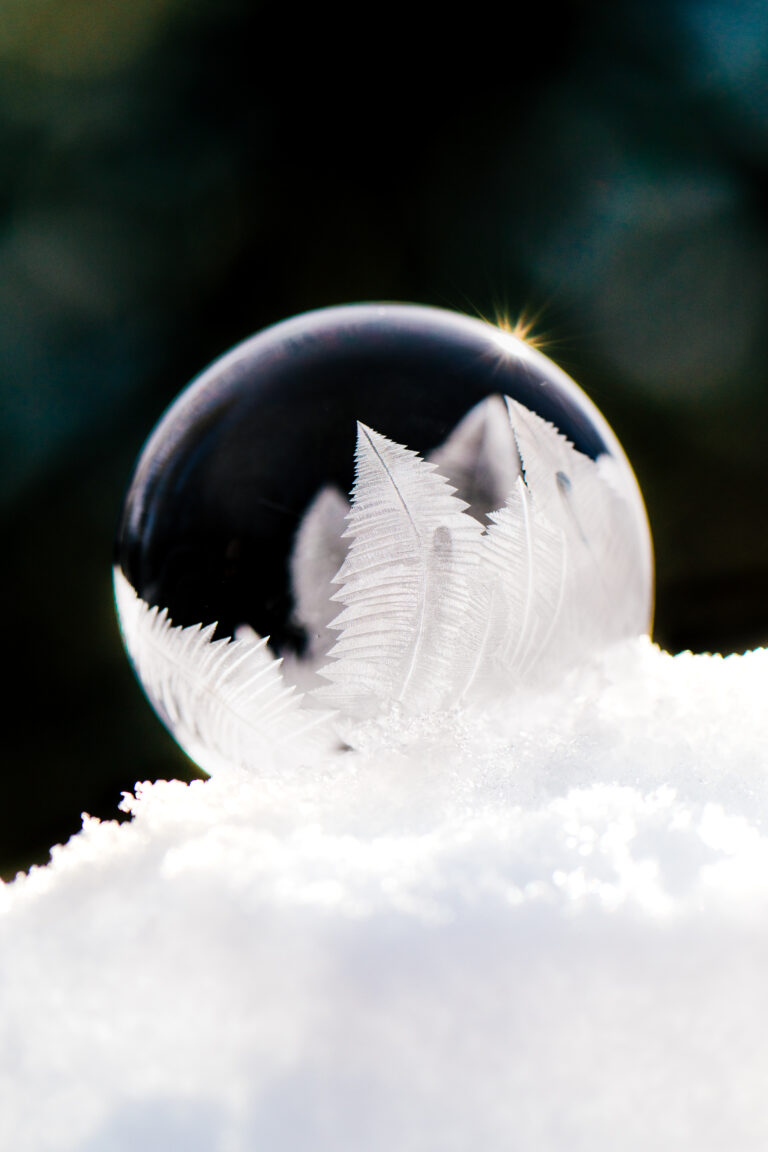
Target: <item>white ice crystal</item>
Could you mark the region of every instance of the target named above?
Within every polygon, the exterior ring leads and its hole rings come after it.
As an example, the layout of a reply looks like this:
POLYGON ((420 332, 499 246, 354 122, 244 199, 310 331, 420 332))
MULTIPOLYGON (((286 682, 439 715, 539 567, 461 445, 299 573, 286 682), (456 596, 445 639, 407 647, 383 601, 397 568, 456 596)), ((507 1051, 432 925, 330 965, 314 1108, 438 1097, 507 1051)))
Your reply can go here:
POLYGON ((254 768, 268 755, 274 756, 286 751, 293 760, 324 744, 332 743, 332 733, 322 729, 326 714, 301 709, 301 695, 295 694, 294 686, 286 684, 279 669, 282 661, 271 654, 266 640, 249 630, 238 638, 213 640, 216 625, 173 626, 165 609, 151 608, 141 600, 119 570, 114 571, 115 593, 123 630, 136 671, 154 707, 183 748, 205 771, 212 773, 232 767, 254 768))
POLYGON ((460 664, 472 651, 465 638, 481 612, 473 590, 478 573, 483 525, 465 513, 466 505, 436 467, 365 426, 359 424, 355 484, 347 534, 351 541, 346 559, 334 580, 341 587, 332 597, 346 606, 330 625, 342 633, 330 653, 334 661, 319 671, 334 682, 334 689, 321 693, 346 712, 376 711, 384 704, 399 702, 413 712, 437 708, 449 701, 460 664))
POLYGON ((417 716, 390 714, 348 725, 351 747, 280 767, 268 754, 254 770, 229 771, 206 782, 144 784, 125 802, 134 820, 124 826, 92 820, 43 867, 0 888, 0 1147, 18 1152, 304 1152, 466 1152, 479 1148, 493 1152, 763 1152, 768 1145, 766 1012, 768 1008, 768 775, 764 740, 768 652, 739 657, 667 656, 642 638, 618 645, 547 693, 520 692, 487 708, 417 716))

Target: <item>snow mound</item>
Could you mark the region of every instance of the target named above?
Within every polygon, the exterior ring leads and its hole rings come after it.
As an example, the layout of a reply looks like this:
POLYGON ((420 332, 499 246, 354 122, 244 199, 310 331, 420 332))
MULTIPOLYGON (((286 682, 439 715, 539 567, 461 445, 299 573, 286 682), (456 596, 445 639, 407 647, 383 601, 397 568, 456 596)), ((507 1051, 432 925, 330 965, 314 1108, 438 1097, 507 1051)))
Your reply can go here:
POLYGON ((168 1152, 327 1152, 507 1152, 764 1149, 768 1146, 768 980, 768 777, 764 736, 768 650, 730 657, 668 656, 644 640, 620 646, 549 695, 520 695, 491 709, 349 723, 348 748, 287 770, 265 763, 259 776, 232 771, 203 784, 146 783, 124 802, 135 818, 123 826, 91 819, 49 864, 0 888, 0 1146, 20 1152, 168 1152))

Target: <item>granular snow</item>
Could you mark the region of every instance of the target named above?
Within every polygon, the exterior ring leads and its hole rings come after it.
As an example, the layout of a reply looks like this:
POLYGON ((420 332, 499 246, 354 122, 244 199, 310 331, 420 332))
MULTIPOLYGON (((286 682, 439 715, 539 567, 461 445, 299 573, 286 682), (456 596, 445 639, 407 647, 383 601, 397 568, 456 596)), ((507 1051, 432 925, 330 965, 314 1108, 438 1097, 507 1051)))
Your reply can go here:
POLYGON ((768 754, 765 749, 768 650, 728 657, 669 656, 642 639, 613 650, 549 695, 516 697, 489 710, 349 724, 349 749, 289 769, 266 764, 257 777, 236 771, 204 782, 143 784, 124 802, 135 818, 123 825, 86 818, 82 832, 54 851, 51 864, 0 888, 0 1146, 16 1152, 196 1152, 545 1152, 750 1151, 768 1148, 768 835, 768 754))

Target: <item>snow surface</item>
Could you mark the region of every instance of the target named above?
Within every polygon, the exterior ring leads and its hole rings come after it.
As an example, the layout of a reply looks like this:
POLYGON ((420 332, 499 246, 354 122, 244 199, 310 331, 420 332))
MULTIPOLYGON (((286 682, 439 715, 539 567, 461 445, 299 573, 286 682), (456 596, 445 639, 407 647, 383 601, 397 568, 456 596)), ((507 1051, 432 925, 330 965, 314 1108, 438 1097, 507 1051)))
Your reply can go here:
POLYGON ((146 783, 124 802, 135 818, 122 826, 92 820, 43 867, 0 888, 0 1146, 17 1152, 76 1149, 80 1152, 374 1152, 755 1150, 768 1148, 768 777, 764 736, 768 650, 728 658, 665 654, 643 639, 617 648, 546 697, 519 695, 489 711, 349 724, 350 750, 278 773, 266 761, 258 777, 234 771, 201 784, 146 783))

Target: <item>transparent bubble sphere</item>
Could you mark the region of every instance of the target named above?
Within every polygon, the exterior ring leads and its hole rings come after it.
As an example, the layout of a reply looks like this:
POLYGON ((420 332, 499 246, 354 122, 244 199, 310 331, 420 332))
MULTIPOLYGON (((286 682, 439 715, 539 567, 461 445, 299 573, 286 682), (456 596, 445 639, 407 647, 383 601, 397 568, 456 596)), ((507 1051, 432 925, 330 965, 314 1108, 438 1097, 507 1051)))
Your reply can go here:
POLYGON ((648 630, 652 606, 652 557, 648 524, 636 480, 614 434, 587 396, 553 363, 521 339, 480 320, 429 307, 369 304, 324 309, 285 321, 242 343, 207 369, 165 413, 140 456, 125 501, 116 544, 115 589, 122 634, 134 668, 155 709, 184 749, 208 772, 305 757, 354 739, 354 726, 383 713, 422 713, 482 705, 511 693, 547 687, 610 644, 648 630))

